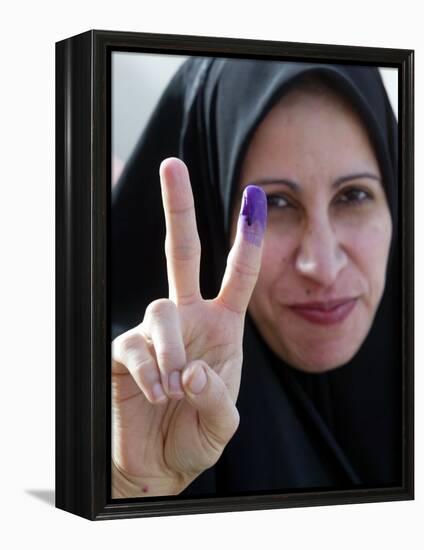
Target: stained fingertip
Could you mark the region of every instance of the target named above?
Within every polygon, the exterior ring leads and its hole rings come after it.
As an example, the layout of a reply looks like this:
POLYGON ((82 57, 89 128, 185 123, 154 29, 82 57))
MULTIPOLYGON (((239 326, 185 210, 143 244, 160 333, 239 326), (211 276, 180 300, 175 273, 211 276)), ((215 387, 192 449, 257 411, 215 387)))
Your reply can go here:
POLYGON ((250 185, 245 188, 243 195, 241 210, 239 220, 239 226, 244 240, 256 246, 261 246, 266 227, 267 211, 267 201, 265 192, 261 187, 250 185))
POLYGON ((233 312, 244 314, 247 308, 258 277, 261 265, 262 245, 266 229, 267 209, 267 201, 265 193, 261 187, 250 185, 244 189, 241 209, 239 217, 236 238, 227 260, 227 265, 218 298, 225 307, 233 312))

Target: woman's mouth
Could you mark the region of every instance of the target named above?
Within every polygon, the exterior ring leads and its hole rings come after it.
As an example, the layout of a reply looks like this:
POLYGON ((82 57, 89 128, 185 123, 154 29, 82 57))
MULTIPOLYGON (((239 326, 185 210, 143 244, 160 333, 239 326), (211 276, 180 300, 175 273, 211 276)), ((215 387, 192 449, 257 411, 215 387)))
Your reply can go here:
POLYGON ((327 302, 316 302, 304 304, 296 304, 289 306, 289 309, 304 319, 310 322, 319 324, 328 325, 341 322, 346 319, 356 305, 357 298, 350 298, 352 299, 335 300, 327 302))

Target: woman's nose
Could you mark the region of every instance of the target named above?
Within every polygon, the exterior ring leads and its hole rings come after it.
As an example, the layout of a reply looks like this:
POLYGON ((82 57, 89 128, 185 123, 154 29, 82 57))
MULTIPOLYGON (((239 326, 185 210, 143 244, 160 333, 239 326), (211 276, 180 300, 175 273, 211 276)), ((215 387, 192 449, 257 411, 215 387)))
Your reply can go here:
POLYGON ((296 270, 302 275, 313 280, 317 283, 323 286, 328 287, 332 285, 341 271, 347 264, 348 258, 329 220, 326 216, 322 216, 317 219, 310 221, 303 232, 299 246, 296 252, 295 265, 296 270))

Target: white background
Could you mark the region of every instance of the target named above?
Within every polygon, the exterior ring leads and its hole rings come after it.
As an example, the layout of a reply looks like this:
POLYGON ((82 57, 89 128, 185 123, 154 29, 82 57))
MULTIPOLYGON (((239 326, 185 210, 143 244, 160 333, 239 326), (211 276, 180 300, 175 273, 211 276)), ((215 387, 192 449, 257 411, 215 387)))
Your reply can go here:
POLYGON ((126 1, 117 2, 76 0, 61 3, 39 0, 35 2, 17 2, 1 8, 0 54, 1 58, 0 101, 1 167, 0 234, 1 251, 0 288, 2 379, 0 398, 1 440, 0 488, 1 518, 0 543, 3 548, 126 548, 196 548, 206 549, 249 548, 378 549, 423 548, 424 499, 423 492, 423 338, 419 338, 423 321, 423 247, 416 246, 416 501, 160 518, 90 522, 56 509, 52 506, 54 482, 54 105, 54 42, 93 28, 98 29, 296 41, 416 49, 416 243, 423 237, 424 218, 419 209, 424 200, 423 185, 423 62, 424 42, 419 4, 414 0, 375 2, 360 0, 349 2, 322 0, 316 3, 263 0, 252 7, 245 0, 204 2, 126 1))

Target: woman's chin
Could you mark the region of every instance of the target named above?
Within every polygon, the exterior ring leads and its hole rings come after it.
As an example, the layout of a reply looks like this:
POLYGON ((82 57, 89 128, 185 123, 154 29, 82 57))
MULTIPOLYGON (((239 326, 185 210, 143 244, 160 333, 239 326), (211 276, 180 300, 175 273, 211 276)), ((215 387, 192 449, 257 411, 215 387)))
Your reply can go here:
POLYGON ((305 372, 318 374, 327 372, 333 370, 342 366, 346 364, 349 359, 344 360, 340 360, 331 362, 324 362, 326 363, 318 362, 307 362, 296 364, 292 364, 291 366, 296 369, 305 372))
POLYGON ((303 326, 298 327, 286 322, 280 324, 279 331, 280 357, 284 359, 293 367, 306 372, 315 373, 323 373, 346 365, 356 354, 362 345, 370 327, 370 317, 364 314, 364 310, 357 307, 356 315, 333 327, 325 327, 316 331, 306 331, 303 326))
POLYGON ((352 315, 342 323, 331 326, 313 326, 313 331, 302 320, 301 324, 291 317, 280 318, 278 322, 268 325, 268 331, 261 331, 265 340, 278 356, 292 367, 305 372, 314 373, 323 373, 346 365, 356 354, 362 345, 370 326, 370 317, 364 309, 360 309, 358 304, 356 310, 356 315, 352 315))
POLYGON ((289 362, 296 369, 311 373, 323 373, 343 366, 351 360, 359 347, 349 350, 347 350, 342 348, 338 350, 317 350, 314 354, 313 350, 309 350, 307 353, 301 352, 289 362))
POLYGON ((345 342, 342 338, 342 341, 322 342, 318 344, 312 345, 302 341, 298 346, 292 345, 288 346, 284 349, 276 350, 278 355, 292 367, 305 372, 314 373, 323 373, 341 367, 351 360, 361 346, 362 341, 355 345, 350 341, 345 342))

